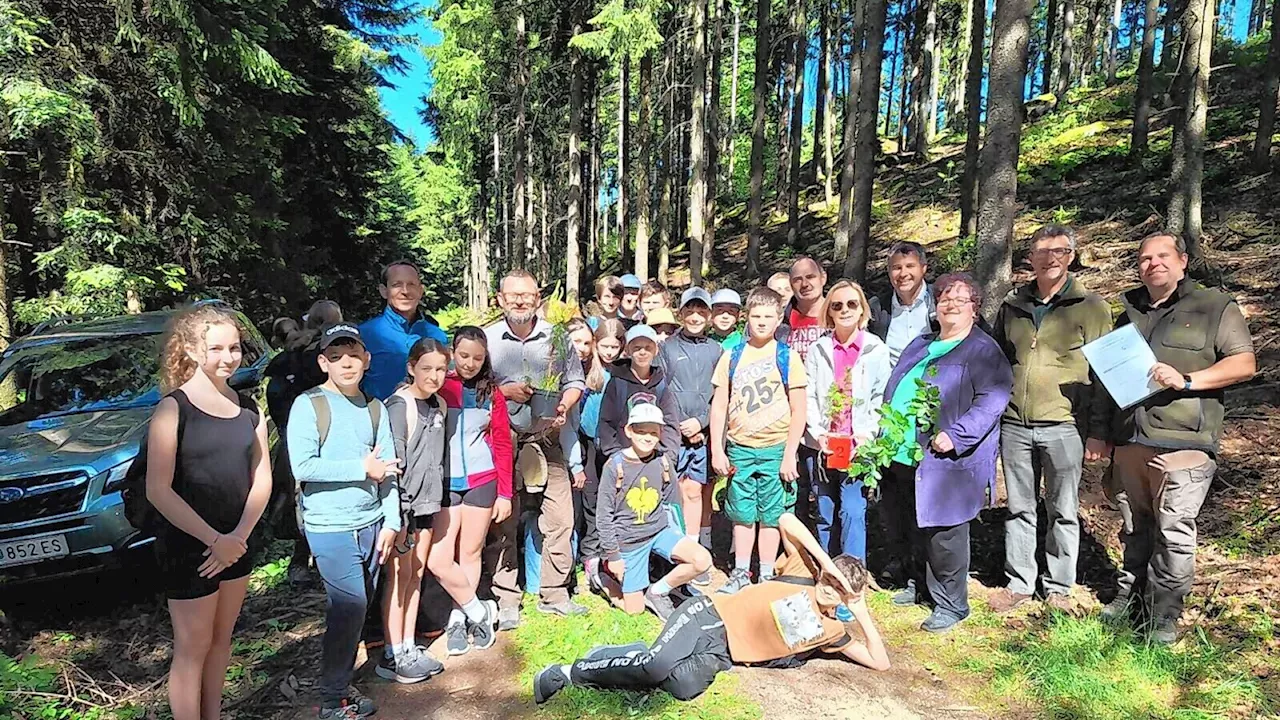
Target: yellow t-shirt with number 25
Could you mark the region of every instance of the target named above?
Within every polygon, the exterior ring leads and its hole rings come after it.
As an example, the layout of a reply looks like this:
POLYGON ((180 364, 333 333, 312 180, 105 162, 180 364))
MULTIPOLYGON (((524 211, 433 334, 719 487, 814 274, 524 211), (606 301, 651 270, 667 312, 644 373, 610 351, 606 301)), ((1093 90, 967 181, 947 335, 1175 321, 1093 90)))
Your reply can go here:
MULTIPOLYGON (((757 448, 769 447, 785 443, 788 434, 791 411, 786 389, 777 366, 777 342, 771 341, 763 347, 755 347, 749 343, 744 347, 731 382, 728 375, 732 351, 723 352, 713 375, 713 385, 718 388, 727 386, 729 390, 727 437, 734 444, 757 448)), ((788 386, 793 389, 807 387, 807 378, 799 352, 789 351, 788 386)))

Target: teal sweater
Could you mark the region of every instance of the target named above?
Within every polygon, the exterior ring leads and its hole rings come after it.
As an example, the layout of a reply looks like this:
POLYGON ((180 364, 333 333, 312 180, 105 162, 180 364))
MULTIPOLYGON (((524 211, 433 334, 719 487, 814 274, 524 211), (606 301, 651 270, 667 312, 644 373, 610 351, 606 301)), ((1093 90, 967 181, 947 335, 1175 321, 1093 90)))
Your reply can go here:
POLYGON ((401 527, 399 494, 395 476, 391 476, 379 483, 367 477, 363 465, 364 459, 376 445, 380 460, 395 459, 395 449, 386 408, 382 408, 376 439, 368 408, 359 401, 325 389, 324 393, 330 407, 331 423, 324 445, 320 446, 316 415, 311 399, 302 394, 294 402, 287 427, 287 445, 291 468, 302 489, 303 522, 308 532, 345 532, 362 529, 383 519, 385 528, 398 531, 401 527))

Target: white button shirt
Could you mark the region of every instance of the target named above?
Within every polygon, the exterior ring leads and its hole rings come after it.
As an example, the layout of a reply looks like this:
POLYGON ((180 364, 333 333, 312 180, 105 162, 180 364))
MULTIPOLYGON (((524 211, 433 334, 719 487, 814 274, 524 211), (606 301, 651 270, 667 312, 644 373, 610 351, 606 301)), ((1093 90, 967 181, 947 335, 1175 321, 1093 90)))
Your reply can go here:
POLYGON ((927 283, 922 288, 914 302, 907 306, 901 305, 896 292, 891 293, 891 315, 885 341, 890 353, 891 364, 895 366, 900 355, 910 342, 928 329, 930 311, 934 304, 927 283))

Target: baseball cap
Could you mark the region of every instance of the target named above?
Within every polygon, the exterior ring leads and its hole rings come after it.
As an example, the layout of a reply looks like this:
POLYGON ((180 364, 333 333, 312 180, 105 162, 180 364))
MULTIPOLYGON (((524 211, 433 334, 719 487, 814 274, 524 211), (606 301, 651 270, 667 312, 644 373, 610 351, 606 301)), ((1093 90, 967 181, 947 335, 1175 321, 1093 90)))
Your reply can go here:
POLYGON ((657 405, 646 402, 634 404, 628 413, 627 426, 631 426, 641 424, 664 424, 664 416, 662 411, 657 405))
POLYGON ((625 345, 630 345, 634 340, 642 338, 648 339, 656 345, 659 341, 656 332, 648 325, 644 324, 640 324, 634 326, 628 330, 625 336, 625 345))
POLYGON ((742 301, 740 295, 734 290, 725 288, 716 291, 711 297, 711 305, 726 304, 733 305, 738 307, 742 307, 742 301))
POLYGON ((642 288, 643 284, 639 277, 633 274, 624 274, 620 279, 622 285, 625 290, 639 290, 642 288))
POLYGON ((666 308, 657 308, 646 314, 646 325, 652 328, 661 325, 679 325, 679 323, 670 309, 666 308))
POLYGON ((322 351, 333 344, 342 340, 353 340, 363 347, 364 345, 362 338, 358 329, 354 324, 342 322, 333 324, 322 329, 319 342, 319 349, 322 351))
POLYGON ((679 305, 679 309, 683 310, 685 306, 694 301, 698 301, 704 303, 709 309, 713 303, 711 295, 704 289, 700 287, 691 287, 682 293, 679 305))

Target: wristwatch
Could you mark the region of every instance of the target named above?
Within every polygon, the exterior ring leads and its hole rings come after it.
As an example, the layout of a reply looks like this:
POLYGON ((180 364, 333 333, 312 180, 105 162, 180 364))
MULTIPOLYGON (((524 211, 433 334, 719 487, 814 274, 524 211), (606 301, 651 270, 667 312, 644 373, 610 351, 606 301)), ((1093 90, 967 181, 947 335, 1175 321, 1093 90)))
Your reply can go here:
POLYGON ((1188 374, 1183 374, 1184 382, 1183 390, 1189 392, 1192 388, 1192 377, 1188 374))

